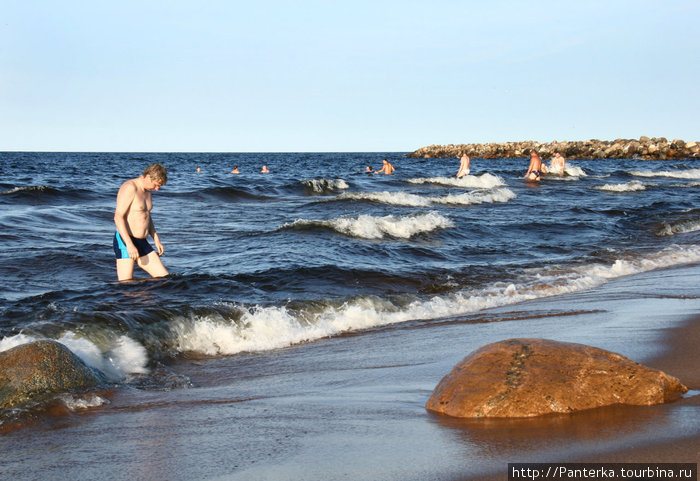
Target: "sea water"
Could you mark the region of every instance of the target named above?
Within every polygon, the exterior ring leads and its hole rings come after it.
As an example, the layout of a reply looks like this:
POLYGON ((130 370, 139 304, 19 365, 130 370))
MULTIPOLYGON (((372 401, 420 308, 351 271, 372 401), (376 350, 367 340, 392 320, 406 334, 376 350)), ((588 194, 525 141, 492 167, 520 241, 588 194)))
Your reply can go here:
POLYGON ((153 363, 193 353, 214 356, 275 349, 350 332, 416 320, 432 321, 539 298, 589 289, 616 277, 700 261, 700 188, 698 161, 569 160, 565 177, 546 176, 537 184, 523 182, 526 159, 475 159, 469 176, 456 179, 457 159, 415 159, 396 153, 175 154, 171 153, 0 153, 0 350, 37 339, 56 339, 118 383, 149 375, 153 363), (138 282, 116 283, 112 244, 115 197, 121 183, 140 174, 147 165, 157 162, 168 168, 168 183, 153 195, 153 220, 166 250, 162 259, 172 275, 151 282, 137 269, 138 282), (397 167, 395 176, 365 174, 366 165, 379 166, 385 157, 397 167), (268 174, 259 173, 263 163, 272 171, 268 174), (238 164, 242 174, 229 173, 238 164))

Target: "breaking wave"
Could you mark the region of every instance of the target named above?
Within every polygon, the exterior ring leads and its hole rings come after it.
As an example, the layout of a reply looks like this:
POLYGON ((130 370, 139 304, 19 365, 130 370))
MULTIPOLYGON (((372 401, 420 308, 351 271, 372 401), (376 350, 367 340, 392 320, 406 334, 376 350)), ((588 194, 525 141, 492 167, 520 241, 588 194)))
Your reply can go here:
MULTIPOLYGON (((87 365, 102 372, 112 381, 121 381, 133 375, 146 374, 150 371, 147 369, 148 357, 146 349, 136 341, 125 335, 115 336, 114 340, 105 347, 99 347, 97 343, 85 337, 82 337, 71 331, 66 331, 60 338, 54 339, 68 348, 87 365)), ((18 334, 0 340, 0 352, 7 350, 19 345, 37 341, 43 339, 23 334, 18 334)))
POLYGON ((700 220, 696 219, 688 220, 680 221, 673 223, 667 223, 663 224, 662 228, 657 231, 657 236, 669 236, 691 232, 700 231, 700 220))
POLYGON ((461 178, 451 177, 416 178, 407 180, 407 182, 415 184, 434 184, 457 187, 490 189, 496 187, 506 185, 505 181, 499 176, 488 173, 485 173, 478 176, 472 175, 468 175, 461 178))
POLYGON ((324 306, 305 307, 294 309, 283 306, 246 308, 230 304, 235 322, 225 317, 195 317, 178 319, 174 322, 178 349, 182 352, 192 351, 208 355, 229 355, 241 352, 275 349, 353 331, 410 321, 440 319, 518 303, 538 298, 547 297, 590 289, 615 278, 671 266, 700 261, 700 248, 674 246, 641 258, 619 259, 610 264, 593 264, 567 269, 552 267, 532 272, 513 283, 497 282, 482 289, 465 290, 429 298, 406 297, 391 299, 374 296, 360 296, 344 302, 326 302, 324 306))
POLYGON ((567 165, 565 168, 565 173, 567 176, 578 177, 586 177, 587 175, 583 169, 577 166, 573 165, 567 165))
POLYGON ((441 229, 453 227, 454 223, 449 219, 435 212, 422 213, 424 214, 401 216, 390 216, 377 217, 369 215, 361 215, 353 217, 345 217, 328 220, 310 220, 300 219, 290 224, 286 224, 281 228, 321 228, 330 229, 347 236, 365 239, 383 239, 387 237, 407 239, 419 234, 441 229))
POLYGON ((674 171, 630 171, 629 174, 634 176, 643 177, 664 177, 682 179, 700 179, 700 167, 695 169, 691 169, 674 171))
POLYGON ((301 182, 306 188, 312 192, 317 193, 322 193, 348 189, 349 185, 342 179, 312 179, 308 180, 305 180, 301 182))
POLYGON ((426 207, 434 204, 451 205, 472 205, 486 203, 507 202, 515 198, 516 194, 509 189, 505 188, 501 188, 491 191, 479 191, 460 194, 452 194, 441 196, 424 196, 401 192, 351 192, 341 194, 332 200, 354 200, 367 201, 395 205, 422 207, 426 207))
MULTIPOLYGON (((535 299, 591 289, 619 277, 700 261, 700 248, 695 246, 672 246, 641 256, 620 258, 611 263, 594 263, 572 267, 552 266, 527 270, 510 282, 494 282, 481 288, 465 289, 430 297, 414 295, 388 296, 362 295, 343 300, 324 300, 276 306, 247 306, 235 303, 218 302, 207 314, 170 314, 163 329, 147 343, 152 346, 168 346, 168 352, 184 354, 190 352, 212 356, 271 350, 325 338, 343 333, 411 321, 428 321, 448 318, 535 299)), ((90 366, 99 369, 115 381, 127 379, 131 376, 148 373, 148 356, 144 347, 128 336, 112 332, 114 340, 101 348, 105 336, 100 334, 100 341, 88 339, 67 330, 58 340, 90 366)), ((70 409, 84 409, 104 403, 100 397, 81 398, 69 397, 64 401, 70 409)), ((0 351, 38 339, 22 334, 0 339, 0 351)), ((425 221, 427 214, 415 218, 425 221)), ((153 352, 154 356, 163 356, 163 352, 153 352)))
POLYGON ((646 189, 646 185, 641 182, 637 181, 632 181, 622 184, 607 184, 593 187, 593 189, 610 192, 629 192, 642 191, 646 189))

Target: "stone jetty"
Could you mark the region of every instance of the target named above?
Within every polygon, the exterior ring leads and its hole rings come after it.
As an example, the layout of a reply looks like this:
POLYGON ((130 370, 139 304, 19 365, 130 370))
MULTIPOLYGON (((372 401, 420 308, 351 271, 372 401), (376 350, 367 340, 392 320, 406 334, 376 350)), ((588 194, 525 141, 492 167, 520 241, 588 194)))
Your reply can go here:
POLYGON ((700 142, 686 141, 678 139, 669 141, 665 138, 651 138, 643 136, 638 139, 617 139, 612 141, 598 140, 594 139, 585 141, 555 141, 544 143, 533 141, 521 141, 515 142, 433 145, 422 147, 407 156, 417 158, 452 158, 459 157, 464 153, 473 158, 493 159, 498 158, 516 158, 529 157, 531 151, 535 150, 544 160, 558 152, 566 158, 577 159, 615 159, 630 158, 650 160, 665 160, 689 158, 700 158, 700 142))

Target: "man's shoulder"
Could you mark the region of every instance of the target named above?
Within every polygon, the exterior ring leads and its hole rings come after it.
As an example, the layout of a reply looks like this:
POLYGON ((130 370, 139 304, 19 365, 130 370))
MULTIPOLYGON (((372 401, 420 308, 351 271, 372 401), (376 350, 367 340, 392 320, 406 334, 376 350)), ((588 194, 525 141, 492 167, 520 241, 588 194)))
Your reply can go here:
POLYGON ((123 182, 120 188, 121 189, 136 190, 140 189, 137 182, 138 178, 134 178, 123 182))
POLYGON ((122 183, 122 184, 119 190, 119 195, 122 196, 126 195, 129 196, 134 196, 138 195, 139 189, 138 185, 135 181, 137 179, 131 179, 122 183))

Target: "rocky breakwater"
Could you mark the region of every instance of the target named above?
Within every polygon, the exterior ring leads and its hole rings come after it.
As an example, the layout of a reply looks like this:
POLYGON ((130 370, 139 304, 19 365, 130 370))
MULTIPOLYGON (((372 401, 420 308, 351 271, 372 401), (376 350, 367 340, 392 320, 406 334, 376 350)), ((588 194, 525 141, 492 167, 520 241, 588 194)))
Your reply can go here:
POLYGON ((47 400, 59 393, 82 391, 104 385, 107 381, 103 374, 87 366, 64 345, 53 341, 39 341, 21 345, 0 353, 0 409, 6 409, 39 403, 47 400))
POLYGON ((461 418, 503 418, 530 417, 554 413, 567 413, 615 404, 636 405, 654 405, 676 400, 689 390, 679 380, 664 373, 641 365, 619 354, 585 345, 541 339, 510 339, 485 346, 468 355, 439 383, 425 406, 429 411, 461 418))
POLYGON ((566 158, 581 159, 608 159, 635 158, 651 160, 662 160, 688 158, 700 158, 700 142, 688 142, 678 139, 670 141, 665 138, 651 138, 643 136, 638 139, 617 139, 613 141, 590 140, 584 141, 555 141, 547 143, 528 141, 497 143, 465 144, 433 145, 422 147, 407 156, 417 158, 450 158, 459 157, 464 153, 473 158, 515 158, 528 157, 531 151, 535 150, 541 157, 546 159, 558 152, 566 158))

